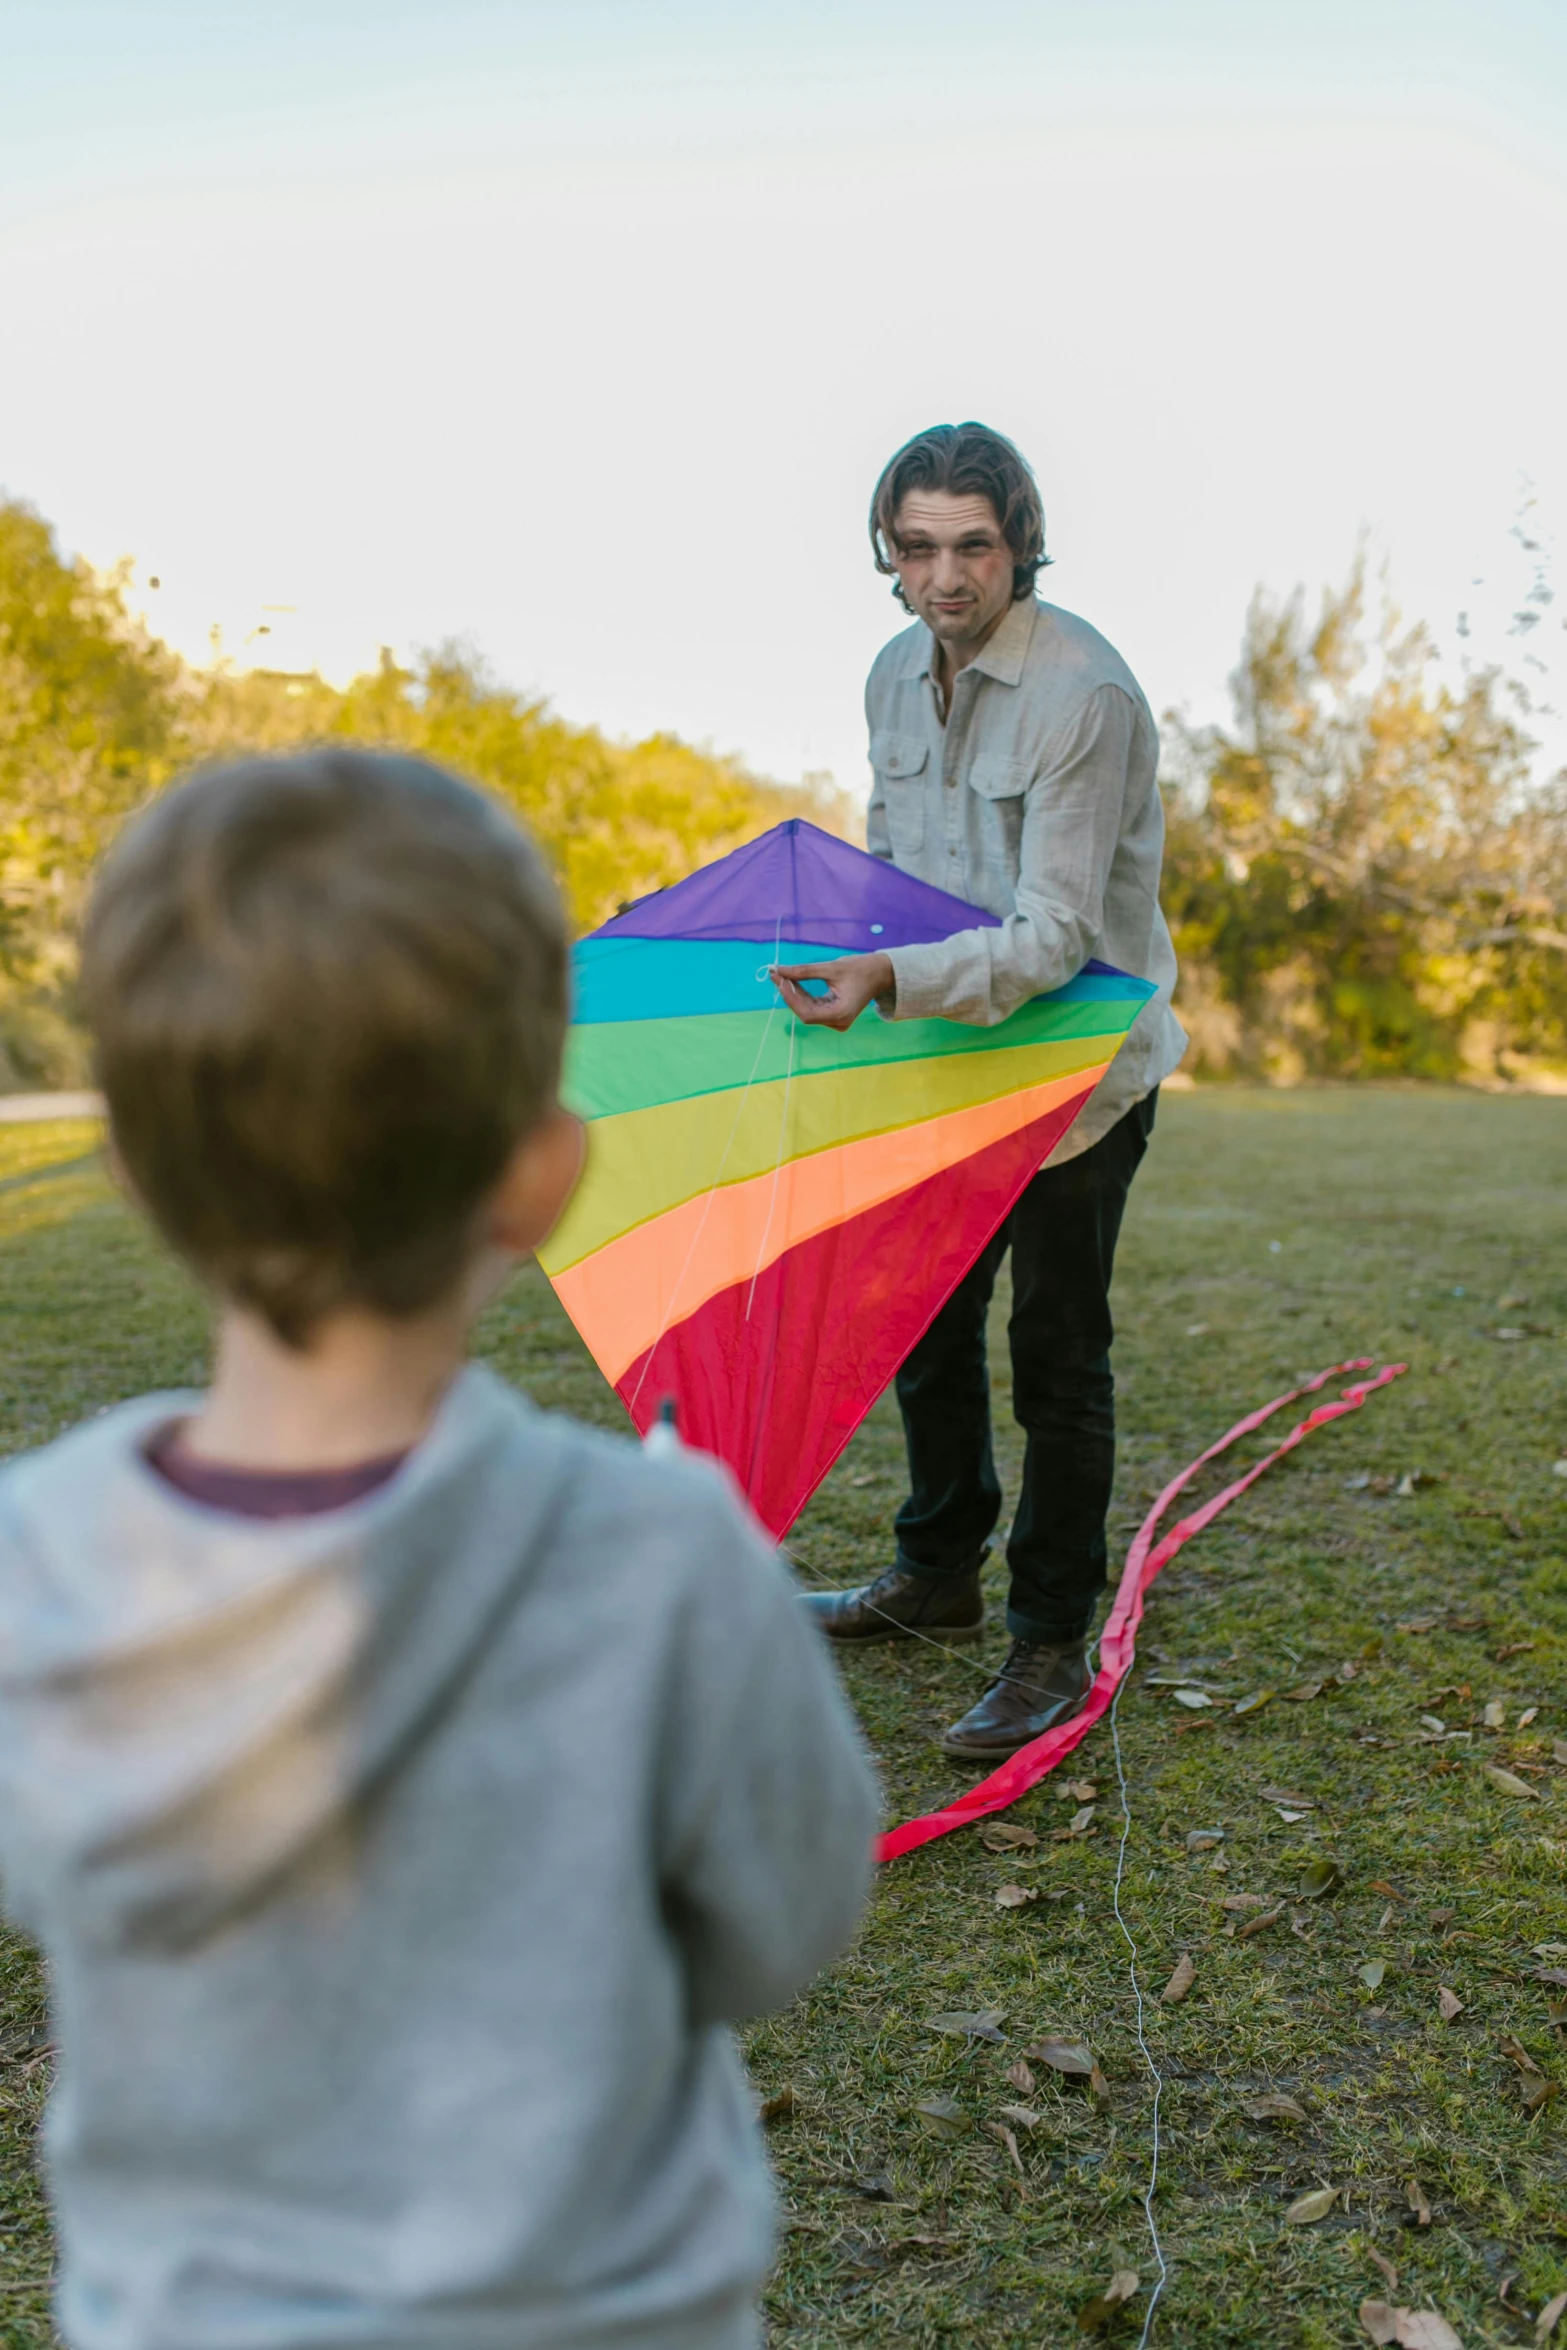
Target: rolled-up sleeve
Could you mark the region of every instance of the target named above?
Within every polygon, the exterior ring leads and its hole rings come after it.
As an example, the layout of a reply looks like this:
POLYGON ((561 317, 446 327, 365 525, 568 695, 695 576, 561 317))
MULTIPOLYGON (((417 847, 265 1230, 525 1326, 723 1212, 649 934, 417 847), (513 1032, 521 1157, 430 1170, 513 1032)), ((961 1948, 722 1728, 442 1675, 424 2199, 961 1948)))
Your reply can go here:
POLYGON ((941 1017, 977 1025, 996 1025, 1029 998, 1065 984, 1094 955, 1103 930, 1105 893, 1122 830, 1129 775, 1139 724, 1139 707, 1123 687, 1097 686, 1052 745, 1026 790, 1014 911, 999 926, 965 930, 939 942, 894 948, 890 956, 897 985, 893 1019, 941 1017))

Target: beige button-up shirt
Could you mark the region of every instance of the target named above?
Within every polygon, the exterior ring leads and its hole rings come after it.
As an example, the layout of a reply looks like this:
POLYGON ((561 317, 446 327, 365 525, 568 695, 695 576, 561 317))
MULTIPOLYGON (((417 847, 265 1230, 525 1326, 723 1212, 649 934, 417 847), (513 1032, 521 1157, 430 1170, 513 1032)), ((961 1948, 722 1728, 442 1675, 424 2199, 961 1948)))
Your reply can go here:
POLYGON ((941 1017, 978 1024, 997 1024, 1028 998, 1066 983, 1093 957, 1157 984, 1103 1082, 1053 1154, 1052 1165, 1079 1154, 1176 1068, 1188 1041, 1170 1007, 1177 962, 1158 898, 1164 836, 1156 727, 1144 696, 1122 658, 1087 622, 1034 597, 1014 604, 980 655, 956 676, 949 710, 940 708, 932 634, 918 621, 883 648, 867 680, 866 707, 874 781, 866 826, 871 853, 1001 918, 1001 927, 965 929, 940 943, 894 948, 895 1019, 941 1017))

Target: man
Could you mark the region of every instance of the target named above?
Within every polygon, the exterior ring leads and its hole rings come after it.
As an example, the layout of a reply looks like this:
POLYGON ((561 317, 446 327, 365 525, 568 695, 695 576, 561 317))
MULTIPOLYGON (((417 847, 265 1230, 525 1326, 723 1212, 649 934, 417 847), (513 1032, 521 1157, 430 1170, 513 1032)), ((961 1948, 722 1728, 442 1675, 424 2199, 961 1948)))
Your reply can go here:
POLYGON ((1109 1286, 1124 1203, 1153 1126, 1158 1085, 1176 1066, 1187 1042, 1169 1006, 1177 966, 1157 897, 1164 837, 1154 720, 1130 670, 1092 626, 1034 596, 1035 577, 1046 561, 1038 486, 1017 449, 999 433, 970 422, 921 432, 893 457, 876 486, 869 523, 876 563, 916 622, 881 651, 866 686, 873 784, 867 828, 871 852, 1001 918, 1001 928, 971 928, 941 942, 777 970, 777 984, 798 1019, 846 1030, 873 1002, 882 1016, 998 1023, 1028 998, 1066 983, 1092 956, 1157 983, 1106 1078, 898 1374, 911 1486, 896 1521, 897 1560, 869 1586, 810 1594, 805 1603, 834 1641, 976 1638, 985 1623, 979 1576, 1001 1503, 992 1451, 985 1339, 987 1310, 1002 1258, 1012 1250, 1014 1411, 1026 1434, 1023 1487, 1008 1541, 1010 1649, 995 1681, 941 1741, 949 1754, 996 1762, 1080 1709, 1088 1691, 1087 1636, 1106 1577, 1105 1522, 1115 1465, 1109 1286))

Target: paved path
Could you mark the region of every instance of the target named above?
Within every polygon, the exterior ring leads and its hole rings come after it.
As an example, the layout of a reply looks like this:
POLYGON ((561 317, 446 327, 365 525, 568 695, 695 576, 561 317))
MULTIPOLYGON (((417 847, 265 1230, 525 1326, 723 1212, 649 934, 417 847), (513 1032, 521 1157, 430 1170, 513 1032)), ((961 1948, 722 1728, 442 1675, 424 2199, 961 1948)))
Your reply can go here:
POLYGON ((0 1095, 0 1123, 25 1123, 102 1117, 104 1107, 101 1095, 90 1091, 0 1095))

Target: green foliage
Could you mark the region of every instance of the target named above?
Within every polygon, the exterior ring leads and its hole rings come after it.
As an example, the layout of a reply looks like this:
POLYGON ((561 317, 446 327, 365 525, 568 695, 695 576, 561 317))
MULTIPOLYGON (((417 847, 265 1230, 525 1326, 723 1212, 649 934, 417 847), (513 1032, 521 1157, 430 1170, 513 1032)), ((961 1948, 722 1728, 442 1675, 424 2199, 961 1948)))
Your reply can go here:
POLYGON ((1533 786, 1522 696, 1493 670, 1469 678, 1460 693, 1435 678, 1428 637, 1391 617, 1368 629, 1360 567, 1310 622, 1301 596, 1254 599, 1234 680, 1234 726, 1195 730, 1171 721, 1170 841, 1164 895, 1184 973, 1178 1002, 1194 1037, 1194 1066, 1210 1074, 1508 1077, 1567 1058, 1567 779, 1533 786))
POLYGON ((67 1011, 72 929, 84 874, 125 813, 173 771, 176 665, 169 654, 133 628, 125 613, 120 580, 62 560, 47 525, 23 504, 0 501, 0 1082, 80 1075, 82 1048, 67 1011))
MULTIPOLYGON (((1368 623, 1360 568, 1311 620, 1302 597, 1255 599, 1247 619, 1231 727, 1168 725, 1170 838, 1164 890, 1183 970, 1178 1005, 1195 1040, 1189 1067, 1208 1075, 1514 1078, 1567 1067, 1567 777, 1532 785, 1526 705, 1495 671, 1453 689, 1437 678, 1423 631, 1368 623)), ((739 764, 664 735, 620 745, 499 684, 461 648, 442 647, 407 670, 390 658, 340 690, 318 677, 187 667, 130 619, 120 577, 64 560, 46 523, 23 504, 0 500, 0 1088, 81 1082, 87 1053, 71 1011, 75 931, 91 865, 129 810, 184 767, 245 752, 341 741, 407 748, 474 776, 511 802, 542 844, 581 930, 793 813, 849 831, 846 797, 765 782, 739 764)))
POLYGON ((447 646, 405 671, 384 653, 379 671, 357 679, 340 695, 317 679, 214 673, 191 680, 186 740, 192 754, 204 758, 306 742, 340 740, 403 749, 429 757, 483 782, 513 804, 552 860, 578 929, 593 928, 626 901, 668 884, 787 816, 806 814, 836 830, 844 827, 847 803, 819 792, 764 783, 733 760, 695 749, 670 735, 656 735, 634 745, 615 745, 594 729, 573 726, 491 680, 471 658, 447 646))
POLYGON ((815 787, 783 788, 753 776, 739 763, 658 734, 639 744, 617 744, 501 687, 462 651, 445 647, 406 671, 384 654, 379 669, 339 690, 315 676, 189 670, 126 613, 121 575, 98 576, 61 556, 48 525, 22 503, 0 501, 0 1089, 80 1082, 86 1074, 86 1045, 71 1014, 75 932, 91 867, 127 812, 183 768, 249 752, 340 741, 401 748, 436 759, 485 783, 517 808, 555 868, 577 927, 592 928, 625 901, 670 883, 791 814, 845 830, 848 803, 815 787))

